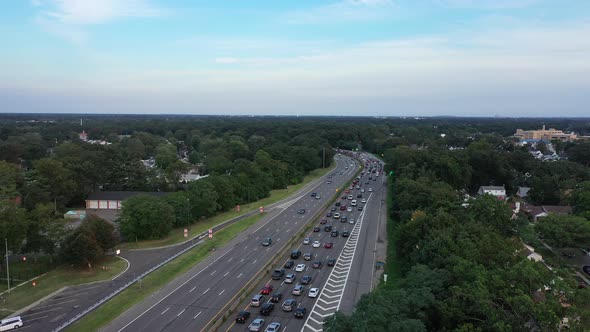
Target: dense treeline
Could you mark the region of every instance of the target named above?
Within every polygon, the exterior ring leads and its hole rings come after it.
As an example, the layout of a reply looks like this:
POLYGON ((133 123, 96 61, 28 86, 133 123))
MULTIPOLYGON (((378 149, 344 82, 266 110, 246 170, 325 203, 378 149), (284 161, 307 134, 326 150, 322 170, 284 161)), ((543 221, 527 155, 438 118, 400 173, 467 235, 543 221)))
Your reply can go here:
POLYGON ((556 248, 590 246, 590 222, 585 218, 590 208, 590 189, 588 169, 576 163, 565 161, 546 163, 533 159, 527 151, 493 143, 494 137, 483 136, 471 140, 466 149, 451 151, 436 143, 422 150, 401 145, 382 151, 388 169, 395 172, 395 179, 389 178, 394 201, 389 211, 393 224, 388 225, 391 236, 388 245, 393 246, 395 255, 388 257, 387 273, 399 275, 361 299, 351 317, 338 313, 327 321, 323 328, 328 331, 556 331, 566 317, 571 331, 584 331, 590 323, 590 288, 580 289, 569 268, 549 268, 526 258, 520 232, 531 225, 525 217, 512 218, 513 213, 507 204, 488 195, 464 201, 466 192, 472 192, 480 185, 505 184, 509 191, 527 183, 532 185, 531 199, 540 203, 573 203, 576 216, 550 216, 534 225, 534 231, 556 248))

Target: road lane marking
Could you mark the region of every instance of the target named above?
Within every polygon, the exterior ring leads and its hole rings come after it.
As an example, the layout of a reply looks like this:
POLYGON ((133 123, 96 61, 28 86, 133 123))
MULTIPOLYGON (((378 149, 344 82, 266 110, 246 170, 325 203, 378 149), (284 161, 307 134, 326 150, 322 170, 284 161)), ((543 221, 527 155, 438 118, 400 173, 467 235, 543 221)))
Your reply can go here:
POLYGON ((184 309, 176 315, 178 316, 177 317, 181 316, 180 315, 186 311, 186 309, 184 309))
POLYGON ((219 297, 220 296, 225 292, 225 289, 223 290, 219 293, 219 297))
POLYGON ((202 293, 205 294, 211 289, 209 288, 202 293))
POLYGON ((255 264, 257 261, 257 259, 253 261, 252 264, 255 264))
POLYGON ((189 292, 189 293, 195 290, 196 286, 192 288, 189 292))
POLYGON ((240 263, 244 261, 246 259, 242 258, 240 261, 240 263))
POLYGON ((227 262, 229 263, 230 262, 234 259, 233 258, 232 256, 231 258, 229 258, 227 262))
POLYGON ((196 314, 193 318, 194 319, 196 319, 202 312, 201 310, 200 312, 196 314))
POLYGON ((214 271, 210 274, 211 276, 215 274, 216 272, 216 270, 214 271))
POLYGON ((162 315, 167 312, 170 308, 169 306, 168 308, 164 310, 161 314, 162 315))
POLYGON ((240 273, 237 277, 238 278, 240 278, 243 274, 244 273, 240 273))
POLYGON ((225 278, 229 273, 229 271, 225 273, 224 276, 225 278))

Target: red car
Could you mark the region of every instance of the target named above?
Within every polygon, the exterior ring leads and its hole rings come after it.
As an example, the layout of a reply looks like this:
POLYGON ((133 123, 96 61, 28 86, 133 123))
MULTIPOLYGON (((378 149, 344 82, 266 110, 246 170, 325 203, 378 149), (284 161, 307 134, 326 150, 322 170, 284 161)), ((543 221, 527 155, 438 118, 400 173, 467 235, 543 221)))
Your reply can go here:
POLYGON ((346 194, 350 194, 351 192, 350 188, 349 190, 348 188, 345 192, 346 194))
POLYGON ((344 211, 345 209, 346 211, 346 205, 341 205, 340 208, 340 210, 344 211))
POLYGON ((342 196, 341 199, 343 200, 347 199, 347 196, 342 196))
POLYGON ((331 242, 326 243, 324 244, 324 248, 329 249, 333 247, 333 243, 331 242))
POLYGON ((268 295, 272 292, 273 288, 273 286, 268 284, 261 289, 260 294, 267 295, 268 295))

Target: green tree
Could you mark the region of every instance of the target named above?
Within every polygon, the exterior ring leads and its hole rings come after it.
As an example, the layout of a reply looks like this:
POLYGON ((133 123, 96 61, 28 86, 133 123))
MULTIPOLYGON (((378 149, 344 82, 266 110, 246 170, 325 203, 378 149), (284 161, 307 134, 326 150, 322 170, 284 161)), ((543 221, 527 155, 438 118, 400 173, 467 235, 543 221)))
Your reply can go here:
POLYGON ((82 230, 78 230, 67 236, 62 246, 62 255, 65 260, 66 261, 74 265, 83 266, 87 266, 92 270, 92 264, 102 257, 104 253, 94 236, 90 232, 82 230))
POLYGON ((0 160, 0 199, 13 199, 18 196, 19 192, 19 187, 22 186, 22 175, 18 165, 10 163, 0 160))
POLYGON ((22 242, 26 237, 28 225, 29 221, 27 217, 26 210, 17 206, 15 202, 6 200, 0 200, 0 239, 7 239, 9 250, 17 252, 16 251, 20 250, 22 242))
POLYGON ((573 193, 572 198, 574 213, 585 218, 590 220, 590 181, 584 181, 586 182, 579 183, 573 193))
POLYGON ((190 225, 193 221, 193 217, 191 211, 191 207, 189 198, 186 192, 174 192, 167 195, 163 197, 167 204, 173 208, 175 218, 173 226, 176 227, 180 227, 190 225))
POLYGON ((86 231, 93 236, 103 252, 107 252, 115 246, 118 240, 116 235, 114 225, 101 218, 94 215, 90 215, 83 223, 81 227, 83 231, 86 231))
POLYGON ((127 241, 150 239, 158 239, 166 236, 171 229, 175 219, 174 209, 162 199, 149 195, 139 195, 130 198, 124 201, 120 219, 120 229, 122 234, 127 241))
POLYGON ((167 169, 169 165, 173 164, 177 159, 177 154, 176 147, 171 144, 161 144, 157 146, 155 158, 156 165, 162 169, 167 169))
POLYGON ((582 217, 577 216, 549 214, 549 216, 538 219, 534 229, 549 243, 561 248, 566 247, 585 247, 590 246, 590 221, 582 217))
POLYGON ((211 181, 207 179, 204 179, 192 182, 188 185, 187 192, 191 207, 191 213, 194 218, 208 217, 213 215, 219 208, 218 198, 219 200, 219 194, 211 181))

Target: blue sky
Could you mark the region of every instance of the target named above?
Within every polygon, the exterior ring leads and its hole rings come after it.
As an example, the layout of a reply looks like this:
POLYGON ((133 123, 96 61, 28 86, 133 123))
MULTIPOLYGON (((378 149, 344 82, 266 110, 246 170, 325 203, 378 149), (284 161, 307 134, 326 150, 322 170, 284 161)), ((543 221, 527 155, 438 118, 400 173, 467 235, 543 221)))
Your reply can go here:
POLYGON ((589 116, 590 91, 590 0, 334 0, 330 1, 286 0, 259 1, 95 0, 3 0, 0 5, 0 112, 156 113, 288 115, 387 115, 396 116, 429 115, 510 116, 589 116))

